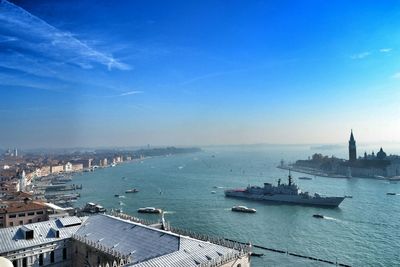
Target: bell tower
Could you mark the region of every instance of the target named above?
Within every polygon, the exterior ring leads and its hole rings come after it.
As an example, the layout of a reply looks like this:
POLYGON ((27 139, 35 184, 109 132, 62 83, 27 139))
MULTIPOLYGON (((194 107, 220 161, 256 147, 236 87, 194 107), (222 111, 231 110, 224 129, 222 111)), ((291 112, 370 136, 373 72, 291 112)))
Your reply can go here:
POLYGON ((351 129, 351 133, 349 143, 349 161, 352 162, 356 161, 357 157, 356 152, 356 142, 354 138, 352 130, 351 129))

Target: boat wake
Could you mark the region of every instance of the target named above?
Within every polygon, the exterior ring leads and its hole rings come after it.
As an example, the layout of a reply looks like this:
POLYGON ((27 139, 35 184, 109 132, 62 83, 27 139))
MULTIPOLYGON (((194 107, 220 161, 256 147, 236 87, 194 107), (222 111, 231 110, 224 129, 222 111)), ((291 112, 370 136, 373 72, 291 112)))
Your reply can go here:
POLYGON ((119 198, 127 198, 124 196, 119 196, 119 198))
POLYGON ((332 217, 326 216, 324 216, 323 219, 331 220, 336 221, 340 221, 337 219, 332 217))
POLYGON ((173 211, 164 211, 164 214, 174 214, 177 212, 173 211))

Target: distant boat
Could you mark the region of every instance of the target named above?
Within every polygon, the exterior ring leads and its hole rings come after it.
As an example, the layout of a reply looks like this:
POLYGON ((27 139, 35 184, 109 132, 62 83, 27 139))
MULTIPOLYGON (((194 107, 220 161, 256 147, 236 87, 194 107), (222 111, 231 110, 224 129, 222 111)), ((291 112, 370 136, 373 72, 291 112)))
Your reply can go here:
POLYGON ((139 192, 139 190, 135 188, 131 188, 133 189, 129 189, 124 192, 126 193, 135 193, 139 192))
POLYGON ((109 166, 114 167, 117 165, 114 163, 113 163, 109 166))
POLYGON ((235 206, 230 210, 237 212, 251 213, 255 213, 256 211, 256 209, 245 207, 247 206, 235 206))
POLYGON ((392 192, 388 192, 387 195, 398 195, 396 193, 392 192))
POLYGON ((322 219, 325 217, 323 215, 319 214, 314 214, 313 217, 316 218, 322 219))
POLYGON ((116 197, 120 197, 120 195, 118 194, 113 195, 116 197))
POLYGON ((312 180, 312 178, 310 177, 300 177, 297 179, 306 180, 312 180))
POLYGON ((144 208, 140 208, 137 210, 139 214, 140 213, 145 213, 158 214, 162 213, 162 210, 157 208, 151 207, 146 207, 144 208))
POLYGON ((216 191, 211 191, 211 194, 216 194, 216 191))
POLYGON ((100 205, 90 202, 88 202, 82 210, 83 212, 92 213, 102 213, 106 212, 106 209, 100 205))

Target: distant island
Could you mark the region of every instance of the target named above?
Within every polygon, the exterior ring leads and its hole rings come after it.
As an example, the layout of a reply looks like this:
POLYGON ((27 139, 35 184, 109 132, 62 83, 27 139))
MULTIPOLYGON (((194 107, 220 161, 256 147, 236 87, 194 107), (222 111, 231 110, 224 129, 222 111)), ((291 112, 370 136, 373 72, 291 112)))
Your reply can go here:
POLYGON ((357 153, 356 142, 352 131, 351 131, 348 149, 349 149, 349 158, 348 160, 337 158, 333 156, 329 157, 318 153, 316 153, 310 158, 306 160, 298 160, 293 164, 285 164, 283 159, 278 167, 278 168, 291 170, 312 175, 340 178, 349 178, 354 177, 371 178, 395 180, 400 180, 400 156, 396 155, 387 155, 381 147, 378 153, 373 152, 370 154, 364 153, 363 157, 357 157, 357 153))

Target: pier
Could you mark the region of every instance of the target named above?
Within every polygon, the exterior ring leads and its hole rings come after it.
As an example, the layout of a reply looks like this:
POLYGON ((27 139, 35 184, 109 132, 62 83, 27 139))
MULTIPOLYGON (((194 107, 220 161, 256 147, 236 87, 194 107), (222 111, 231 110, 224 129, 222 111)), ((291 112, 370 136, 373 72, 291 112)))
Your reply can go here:
MULTIPOLYGON (((333 265, 347 267, 351 267, 351 265, 335 262, 328 260, 310 256, 303 255, 296 253, 290 252, 287 250, 285 250, 270 248, 264 246, 252 244, 252 248, 253 247, 264 250, 278 253, 282 254, 286 254, 288 255, 297 257, 325 263, 333 265)), ((242 243, 240 244, 245 244, 249 245, 248 243, 237 241, 229 239, 225 239, 232 242, 242 243)), ((263 256, 260 254, 256 254, 253 256, 263 256)))

